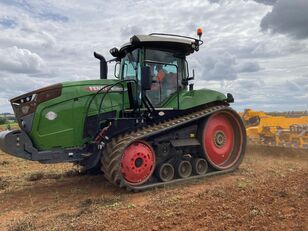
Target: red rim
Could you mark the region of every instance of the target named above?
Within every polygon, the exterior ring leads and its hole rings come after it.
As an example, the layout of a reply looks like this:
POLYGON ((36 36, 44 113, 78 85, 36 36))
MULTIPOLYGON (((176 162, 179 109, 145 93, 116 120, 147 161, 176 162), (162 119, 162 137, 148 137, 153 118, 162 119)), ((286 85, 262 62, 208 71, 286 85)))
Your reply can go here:
POLYGON ((240 157, 241 150, 242 144, 242 136, 240 126, 238 122, 231 113, 225 112, 220 112, 211 116, 206 123, 203 130, 203 146, 206 158, 210 162, 212 166, 218 169, 226 169, 232 167, 240 157))
POLYGON ((137 141, 127 146, 122 157, 121 164, 121 171, 123 176, 126 181, 133 185, 138 185, 142 184, 148 180, 152 174, 154 170, 155 166, 155 155, 154 151, 149 144, 143 141, 137 141))

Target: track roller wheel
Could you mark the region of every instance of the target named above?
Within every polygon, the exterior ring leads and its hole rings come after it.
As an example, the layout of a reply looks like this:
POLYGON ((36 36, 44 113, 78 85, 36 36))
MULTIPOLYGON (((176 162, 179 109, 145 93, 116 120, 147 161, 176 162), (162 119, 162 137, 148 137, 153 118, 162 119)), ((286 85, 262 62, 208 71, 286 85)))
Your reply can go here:
POLYGON ((198 136, 201 138, 202 146, 202 150, 206 159, 215 169, 219 170, 234 169, 238 167, 242 160, 245 152, 246 140, 246 135, 244 126, 242 121, 238 114, 232 110, 228 110, 226 111, 222 111, 212 114, 203 124, 201 131, 201 135, 198 136))
POLYGON ((158 176, 161 180, 161 181, 166 182, 172 180, 174 177, 174 173, 175 173, 173 165, 169 163, 165 163, 161 164, 158 168, 158 172, 157 170, 158 176))
POLYGON ((177 169, 177 175, 181 178, 186 178, 190 176, 192 172, 192 166, 190 162, 185 160, 184 161, 180 161, 177 165, 176 171, 177 169))
POLYGON ((206 174, 206 173, 208 169, 208 164, 206 160, 202 158, 196 158, 195 160, 194 158, 192 163, 193 169, 193 173, 196 175, 202 175, 206 174))

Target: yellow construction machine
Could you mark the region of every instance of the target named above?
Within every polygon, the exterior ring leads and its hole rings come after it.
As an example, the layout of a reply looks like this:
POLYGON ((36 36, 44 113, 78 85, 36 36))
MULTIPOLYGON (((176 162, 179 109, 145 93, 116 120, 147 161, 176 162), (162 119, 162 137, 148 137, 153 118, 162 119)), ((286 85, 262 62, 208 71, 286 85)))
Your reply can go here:
POLYGON ((279 146, 299 148, 308 148, 308 116, 284 116, 280 115, 278 116, 270 115, 262 111, 255 111, 251 109, 246 109, 242 115, 242 118, 245 124, 248 140, 251 143, 258 144, 262 144, 274 146, 279 146))

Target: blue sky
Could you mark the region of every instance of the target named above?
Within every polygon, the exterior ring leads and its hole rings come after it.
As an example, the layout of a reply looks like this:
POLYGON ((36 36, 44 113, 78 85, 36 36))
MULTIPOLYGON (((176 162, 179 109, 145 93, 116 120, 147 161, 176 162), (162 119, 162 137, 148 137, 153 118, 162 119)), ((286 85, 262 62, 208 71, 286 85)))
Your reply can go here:
POLYGON ((35 89, 59 82, 89 79, 97 79, 99 73, 97 60, 92 57, 94 50, 110 58, 109 49, 127 42, 133 34, 148 34, 152 32, 174 33, 191 36, 195 36, 196 27, 202 27, 205 31, 203 38, 205 44, 199 52, 190 57, 190 69, 195 68, 197 88, 206 87, 226 93, 231 91, 236 101, 234 107, 239 110, 250 107, 259 110, 273 111, 308 110, 308 100, 308 0, 214 0, 168 1, 160 0, 150 1, 146 0, 84 1, 48 1, 0 0, 0 112, 12 111, 8 99, 35 89))

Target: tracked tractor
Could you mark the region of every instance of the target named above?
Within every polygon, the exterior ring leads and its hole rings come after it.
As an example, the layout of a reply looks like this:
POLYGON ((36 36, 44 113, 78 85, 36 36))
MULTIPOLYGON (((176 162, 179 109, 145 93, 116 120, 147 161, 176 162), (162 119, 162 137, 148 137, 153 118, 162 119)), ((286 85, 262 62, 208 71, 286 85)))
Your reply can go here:
POLYGON ((246 144, 246 135, 244 126, 240 117, 229 105, 234 101, 232 94, 225 95, 216 91, 205 89, 195 90, 192 82, 194 75, 190 76, 186 57, 198 51, 202 43, 201 37, 202 31, 198 30, 198 38, 169 34, 134 35, 129 41, 120 48, 112 48, 110 52, 114 59, 107 61, 101 54, 93 53, 100 62, 100 79, 83 81, 61 83, 37 90, 11 99, 11 103, 21 130, 7 131, 0 133, 0 147, 4 152, 18 157, 43 163, 72 162, 81 166, 89 172, 101 169, 106 179, 115 185, 136 191, 167 184, 233 171, 239 166, 244 156, 246 144), (114 74, 116 78, 107 79, 107 66, 108 62, 115 62, 114 74))

